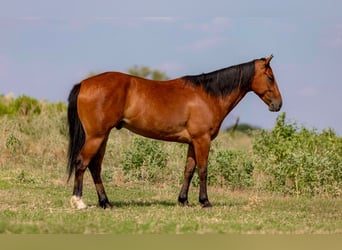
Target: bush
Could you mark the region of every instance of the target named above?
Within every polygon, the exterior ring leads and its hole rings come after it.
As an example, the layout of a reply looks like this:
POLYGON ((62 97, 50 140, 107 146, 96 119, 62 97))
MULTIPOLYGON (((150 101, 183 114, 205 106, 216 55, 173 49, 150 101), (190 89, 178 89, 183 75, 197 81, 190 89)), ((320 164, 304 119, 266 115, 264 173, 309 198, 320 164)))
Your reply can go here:
POLYGON ((22 153, 23 151, 23 146, 24 148, 22 141, 16 136, 12 133, 7 137, 6 142, 6 148, 9 152, 13 154, 18 153, 22 153))
POLYGON ((37 99, 31 98, 27 96, 23 95, 24 96, 21 96, 16 99, 15 100, 13 104, 14 112, 20 115, 24 116, 35 115, 39 115, 41 112, 41 104, 37 99))
POLYGON ((24 116, 39 115, 41 112, 42 105, 41 104, 38 100, 24 95, 21 96, 15 99, 11 98, 7 98, 2 96, 0 100, 0 115, 17 115, 24 116))
POLYGON ((299 128, 295 123, 290 123, 285 121, 285 112, 277 118, 276 125, 272 131, 262 131, 256 138, 253 145, 254 159, 258 172, 264 176, 265 183, 261 184, 268 190, 281 192, 286 194, 307 195, 313 195, 324 194, 337 196, 342 194, 342 138, 337 137, 335 133, 331 130, 326 130, 320 133, 315 130, 309 130, 303 127, 299 128))
POLYGON ((251 187, 253 184, 253 173, 254 167, 253 163, 246 153, 242 151, 233 151, 227 150, 225 151, 218 151, 215 157, 214 163, 210 171, 213 171, 209 179, 211 184, 216 185, 225 186, 233 190, 238 189, 243 189, 251 187), (215 173, 216 178, 211 177, 215 173))
MULTIPOLYGON (((253 162, 247 151, 237 150, 221 150, 222 146, 217 143, 213 143, 210 152, 208 164, 208 185, 214 186, 218 186, 228 188, 232 190, 240 190, 250 188, 254 185, 253 175, 254 167, 253 162)), ((192 184, 195 186, 199 186, 199 179, 197 175, 195 175, 192 184)))
POLYGON ((149 139, 137 136, 131 141, 131 146, 124 151, 124 157, 121 162, 123 171, 126 176, 128 180, 136 180, 151 181, 153 182, 157 181, 161 181, 163 169, 166 167, 167 163, 168 154, 163 150, 163 143, 159 141, 149 139))

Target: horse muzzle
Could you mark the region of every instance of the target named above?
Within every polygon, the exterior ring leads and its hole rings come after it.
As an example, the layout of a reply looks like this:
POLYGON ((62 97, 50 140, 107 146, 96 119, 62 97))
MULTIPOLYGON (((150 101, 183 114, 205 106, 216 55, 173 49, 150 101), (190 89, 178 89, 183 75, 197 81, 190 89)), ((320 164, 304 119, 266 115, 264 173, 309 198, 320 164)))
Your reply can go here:
POLYGON ((269 111, 273 112, 277 112, 281 109, 282 105, 282 100, 272 100, 270 104, 269 105, 269 111))

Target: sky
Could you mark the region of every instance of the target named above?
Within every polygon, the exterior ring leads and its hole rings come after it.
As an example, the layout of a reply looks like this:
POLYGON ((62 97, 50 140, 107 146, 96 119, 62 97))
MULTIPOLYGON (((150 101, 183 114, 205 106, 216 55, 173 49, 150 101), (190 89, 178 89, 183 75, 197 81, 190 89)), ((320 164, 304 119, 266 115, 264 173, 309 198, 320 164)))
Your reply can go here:
MULTIPOLYGON (((315 0, 272 0, 246 1, 214 0, 208 1, 188 0, 174 0, 170 1, 158 0, 133 1, 85 0, 63 0, 55 1, 39 0, 23 1, 15 0, 7 1, 1 0, 0 17, 0 94, 28 95, 40 99, 45 99, 52 102, 61 101, 66 102, 68 94, 73 85, 85 78, 91 73, 100 73, 106 71, 125 71, 135 65, 145 66, 163 71, 171 78, 176 78, 184 75, 208 72, 274 54, 271 65, 283 97, 283 106, 281 112, 286 112, 287 120, 309 128, 322 129, 332 128, 342 136, 342 83, 341 79, 342 63, 342 1, 334 0, 319 1, 315 0)), ((247 123, 268 129, 272 128, 279 113, 269 112, 267 107, 254 93, 249 93, 229 115, 225 120, 223 127, 232 125, 239 116, 241 123, 247 123)))

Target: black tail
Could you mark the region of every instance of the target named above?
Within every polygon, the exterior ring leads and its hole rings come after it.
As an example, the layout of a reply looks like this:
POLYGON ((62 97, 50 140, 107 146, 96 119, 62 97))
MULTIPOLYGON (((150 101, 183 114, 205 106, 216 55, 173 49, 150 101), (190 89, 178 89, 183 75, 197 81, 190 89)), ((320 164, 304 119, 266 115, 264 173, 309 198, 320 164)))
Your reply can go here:
POLYGON ((85 133, 77 112, 77 100, 80 90, 81 84, 76 84, 73 88, 70 93, 68 99, 69 103, 68 108, 68 112, 69 134, 69 138, 68 161, 68 182, 76 167, 77 163, 77 158, 85 142, 85 133))

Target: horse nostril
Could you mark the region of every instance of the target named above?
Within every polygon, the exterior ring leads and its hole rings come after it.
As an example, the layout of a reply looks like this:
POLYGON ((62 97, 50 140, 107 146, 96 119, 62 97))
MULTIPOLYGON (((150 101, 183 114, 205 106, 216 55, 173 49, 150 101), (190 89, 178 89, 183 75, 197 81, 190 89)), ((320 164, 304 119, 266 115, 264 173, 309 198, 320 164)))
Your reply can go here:
POLYGON ((277 112, 281 109, 282 103, 283 102, 271 102, 269 106, 269 110, 273 112, 277 112))
POLYGON ((282 106, 282 101, 280 101, 276 103, 277 105, 276 104, 277 108, 276 106, 278 112, 281 108, 282 106))

